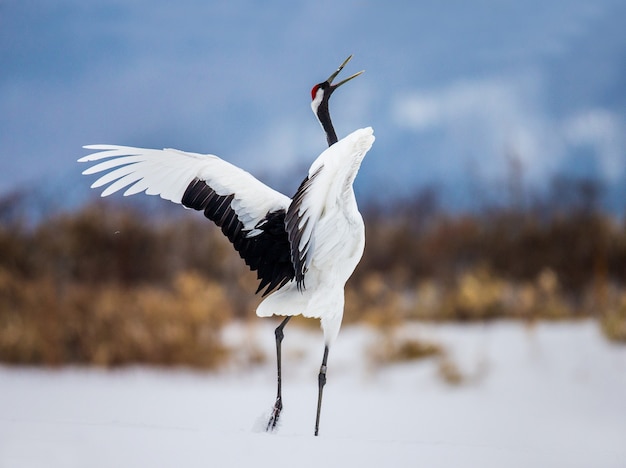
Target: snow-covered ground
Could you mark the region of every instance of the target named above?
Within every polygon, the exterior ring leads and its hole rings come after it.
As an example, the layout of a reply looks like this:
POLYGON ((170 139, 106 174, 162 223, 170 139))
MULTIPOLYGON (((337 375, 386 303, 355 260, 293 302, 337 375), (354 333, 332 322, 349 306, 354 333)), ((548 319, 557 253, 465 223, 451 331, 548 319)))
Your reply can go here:
POLYGON ((410 336, 415 333, 444 345, 465 379, 460 385, 449 385, 440 376, 438 359, 374 367, 367 356, 380 341, 375 333, 364 327, 345 327, 331 353, 319 438, 312 437, 317 390, 317 373, 322 351, 320 331, 288 326, 284 343, 284 413, 278 433, 268 434, 257 430, 259 419, 270 409, 275 395, 272 322, 255 325, 234 325, 227 329, 226 341, 243 350, 239 363, 217 373, 135 368, 111 371, 80 369, 49 370, 0 367, 0 468, 43 467, 323 467, 344 466, 367 467, 604 467, 626 468, 626 348, 607 343, 593 322, 541 324, 531 328, 513 322, 484 325, 409 325, 402 331, 410 336), (256 348, 269 357, 263 364, 252 366, 244 363, 256 348))

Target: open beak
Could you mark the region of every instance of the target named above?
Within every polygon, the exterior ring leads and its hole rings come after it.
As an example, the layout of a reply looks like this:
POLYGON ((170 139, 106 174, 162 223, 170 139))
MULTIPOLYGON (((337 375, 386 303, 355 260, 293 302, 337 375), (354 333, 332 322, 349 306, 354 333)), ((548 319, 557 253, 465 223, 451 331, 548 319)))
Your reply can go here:
POLYGON ((352 55, 350 55, 326 81, 331 85, 330 88, 331 92, 356 77, 364 73, 364 70, 358 72, 352 75, 336 84, 332 84, 332 82, 341 71, 348 62, 352 59, 352 55))

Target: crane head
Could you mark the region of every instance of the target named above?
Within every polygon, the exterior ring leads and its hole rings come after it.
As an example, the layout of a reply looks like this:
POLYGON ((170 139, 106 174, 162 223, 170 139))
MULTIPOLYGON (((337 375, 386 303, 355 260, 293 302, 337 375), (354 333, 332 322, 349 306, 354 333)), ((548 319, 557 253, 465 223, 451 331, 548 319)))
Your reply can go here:
POLYGON ((364 72, 360 71, 337 83, 333 84, 333 81, 345 66, 351 59, 351 54, 339 67, 336 71, 331 74, 328 79, 323 82, 317 84, 312 88, 311 93, 312 100, 311 107, 314 113, 326 134, 327 141, 330 146, 338 141, 330 116, 328 104, 331 95, 336 89, 364 72))
POLYGON ((363 73, 364 69, 333 85, 333 81, 348 62, 353 58, 351 54, 338 68, 338 69, 329 76, 327 80, 317 84, 311 90, 312 103, 311 105, 314 112, 317 116, 317 110, 323 101, 328 102, 331 95, 337 88, 363 73))

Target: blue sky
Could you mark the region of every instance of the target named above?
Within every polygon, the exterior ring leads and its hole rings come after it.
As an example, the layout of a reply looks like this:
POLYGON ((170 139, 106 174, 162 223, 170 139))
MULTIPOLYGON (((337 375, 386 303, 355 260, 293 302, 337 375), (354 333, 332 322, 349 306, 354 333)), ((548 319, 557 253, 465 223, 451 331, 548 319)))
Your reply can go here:
POLYGON ((310 87, 328 76, 348 54, 355 54, 345 74, 365 69, 366 73, 332 96, 331 111, 340 138, 358 127, 373 125, 378 139, 363 165, 355 186, 362 197, 405 195, 426 186, 441 187, 448 205, 464 205, 479 186, 498 198, 514 157, 521 166, 525 187, 544 190, 556 173, 595 177, 612 189, 612 206, 617 209, 626 195, 626 83, 626 2, 615 0, 448 1, 381 2, 365 1, 330 2, 237 1, 58 0, 54 1, 0 0, 0 196, 18 188, 50 186, 54 196, 86 197, 89 179, 78 177, 82 169, 76 162, 86 144, 107 143, 149 147, 168 147, 217 154, 287 192, 294 191, 309 163, 324 149, 325 139, 310 110, 310 87))

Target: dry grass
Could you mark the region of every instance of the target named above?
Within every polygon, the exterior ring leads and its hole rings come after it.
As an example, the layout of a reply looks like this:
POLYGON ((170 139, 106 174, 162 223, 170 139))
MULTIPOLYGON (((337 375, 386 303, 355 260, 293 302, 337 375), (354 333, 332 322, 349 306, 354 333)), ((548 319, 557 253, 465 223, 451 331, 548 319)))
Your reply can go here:
POLYGON ((369 358, 373 364, 378 365, 389 363, 394 363, 425 359, 443 356, 444 350, 440 344, 422 338, 412 337, 398 337, 395 333, 387 331, 381 331, 381 339, 376 341, 376 345, 370 347, 368 354, 369 358))
POLYGON ((180 365, 208 368, 214 367, 222 362, 227 352, 220 339, 222 325, 232 316, 232 310, 221 288, 214 283, 190 273, 179 275, 168 290, 146 286, 127 290, 109 284, 98 288, 75 286, 66 289, 60 288, 48 279, 18 281, 0 271, 0 357, 3 362, 34 365, 89 364, 104 366, 138 363, 148 363, 158 365, 180 365))
POLYGON ((411 293, 411 304, 406 313, 407 318, 426 320, 480 321, 502 318, 532 321, 538 319, 560 319, 578 317, 583 313, 569 301, 560 286, 558 277, 551 269, 545 269, 540 272, 534 281, 511 281, 497 276, 489 269, 483 266, 478 266, 461 274, 449 284, 428 280, 419 282, 411 293))
POLYGON ((600 318, 600 322, 602 330, 607 338, 614 342, 626 344, 626 293, 622 293, 618 301, 607 308, 602 314, 600 318))
MULTIPOLYGON (((230 353, 221 340, 221 327, 232 317, 251 317, 260 298, 252 294, 258 283, 221 233, 199 214, 182 219, 150 218, 138 210, 99 203, 74 213, 59 214, 34 227, 0 215, 0 362, 28 364, 93 364, 108 366, 137 363, 213 368, 225 362, 230 353)), ((406 320, 447 321, 481 321, 505 318, 529 321, 597 317, 607 338, 626 344, 626 225, 596 213, 580 211, 550 216, 511 212, 451 217, 431 212, 427 217, 417 216, 411 204, 395 218, 369 218, 365 256, 346 289, 344 322, 365 322, 387 335, 406 320)), ((388 345, 377 359, 394 362, 434 356, 441 360, 441 371, 451 382, 456 379, 453 364, 445 362, 437 345, 409 338, 388 345)), ((244 359, 252 365, 264 357, 252 348, 244 359)), ((309 326, 319 327, 316 320, 301 320, 309 326)))
MULTIPOLYGON (((221 329, 226 322, 236 315, 237 304, 224 286, 197 273, 179 273, 168 286, 137 285, 127 288, 111 283, 99 285, 58 283, 49 277, 29 279, 16 277, 5 270, 0 270, 0 360, 7 363, 56 365, 65 364, 90 364, 109 366, 136 363, 213 368, 225 362, 229 352, 221 341, 221 329)), ((562 293, 557 276, 550 270, 543 271, 534 282, 518 284, 498 278, 487 269, 481 267, 465 273, 449 285, 432 280, 420 282, 412 291, 398 291, 380 274, 367 275, 361 284, 351 285, 346 292, 346 322, 364 322, 380 330, 383 336, 383 346, 371 358, 378 362, 392 362, 441 356, 445 354, 439 345, 418 339, 393 337, 394 329, 406 320, 461 320, 470 321, 503 318, 522 319, 531 322, 540 319, 556 319, 580 316, 582 312, 572 309, 562 293)), ((598 317, 605 335, 614 342, 626 342, 626 294, 618 289, 598 300, 591 290, 584 314, 598 317)), ((451 382, 455 380, 453 369, 442 360, 442 374, 451 382)), ((241 296, 247 295, 248 316, 254 312, 253 294, 240 291, 241 296)), ((248 359, 251 364, 262 359, 252 350, 248 359)), ((319 321, 302 319, 308 325, 319 327, 319 321)))
POLYGON ((457 364, 447 355, 443 355, 439 360, 438 365, 438 374, 441 379, 446 383, 452 386, 457 386, 462 384, 467 381, 467 377, 463 375, 457 364))
POLYGON ((377 327, 389 327, 398 323, 402 318, 401 312, 404 308, 401 295, 384 276, 375 272, 365 276, 360 284, 349 283, 346 292, 344 318, 346 323, 361 321, 377 327))
POLYGON ((371 364, 377 367, 394 364, 422 360, 435 360, 438 377, 445 383, 452 386, 456 386, 466 383, 472 376, 464 375, 446 348, 435 341, 419 336, 407 335, 401 324, 376 329, 380 335, 376 342, 368 348, 367 356, 371 364))

